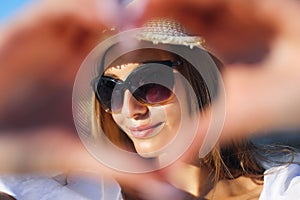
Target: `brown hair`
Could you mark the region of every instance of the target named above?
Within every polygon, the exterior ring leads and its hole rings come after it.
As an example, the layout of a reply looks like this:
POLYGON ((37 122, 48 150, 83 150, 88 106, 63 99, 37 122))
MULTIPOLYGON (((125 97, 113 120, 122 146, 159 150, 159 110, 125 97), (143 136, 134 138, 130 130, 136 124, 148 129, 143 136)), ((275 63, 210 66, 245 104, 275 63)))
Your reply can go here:
POLYGON ((262 183, 263 178, 264 168, 258 160, 258 148, 249 140, 246 139, 242 140, 232 141, 224 145, 219 146, 219 148, 215 147, 208 155, 198 161, 201 166, 208 168, 210 173, 209 175, 211 179, 215 183, 223 179, 234 179, 243 176, 251 178, 254 182, 258 183, 262 183))

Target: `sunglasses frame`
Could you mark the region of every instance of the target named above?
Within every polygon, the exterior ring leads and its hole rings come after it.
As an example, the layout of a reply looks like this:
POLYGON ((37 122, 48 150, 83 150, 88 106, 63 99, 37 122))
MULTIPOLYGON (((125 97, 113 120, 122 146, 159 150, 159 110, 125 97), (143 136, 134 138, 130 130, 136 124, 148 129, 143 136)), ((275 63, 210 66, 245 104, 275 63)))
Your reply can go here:
MULTIPOLYGON (((178 61, 178 60, 174 61, 168 60, 157 61, 151 60, 152 61, 141 62, 139 67, 136 68, 124 81, 110 76, 106 76, 102 75, 95 78, 92 82, 93 92, 94 90, 95 95, 101 106, 106 112, 111 113, 112 113, 112 98, 111 96, 109 100, 104 100, 101 96, 99 90, 99 86, 101 78, 103 80, 109 81, 115 84, 114 87, 119 86, 122 90, 122 102, 124 97, 124 92, 128 89, 134 97, 136 100, 145 105, 161 105, 168 101, 172 95, 170 95, 170 97, 165 100, 158 103, 150 103, 145 100, 137 95, 135 91, 143 85, 139 85, 138 87, 133 87, 136 85, 131 83, 130 81, 134 75, 147 68, 151 68, 151 66, 146 65, 149 64, 159 64, 167 66, 171 68, 172 70, 172 74, 174 73, 173 70, 175 66, 180 66, 183 64, 182 61, 178 61)), ((114 92, 114 88, 113 90, 112 94, 114 92)), ((174 86, 174 82, 172 83, 174 86)), ((114 112, 115 114, 115 110, 114 108, 114 112)), ((173 80, 174 81, 174 77, 173 80)))

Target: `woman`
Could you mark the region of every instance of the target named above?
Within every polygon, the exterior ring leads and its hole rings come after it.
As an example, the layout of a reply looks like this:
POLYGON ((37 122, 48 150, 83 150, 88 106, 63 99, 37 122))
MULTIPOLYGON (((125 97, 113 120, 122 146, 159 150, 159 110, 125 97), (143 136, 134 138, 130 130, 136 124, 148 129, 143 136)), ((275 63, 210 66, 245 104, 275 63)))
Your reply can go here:
MULTIPOLYGON (((218 89, 218 80, 213 73, 200 73, 198 66, 204 68, 216 66, 221 70, 222 64, 211 54, 200 55, 202 51, 206 51, 203 47, 202 40, 195 37, 193 48, 190 48, 191 43, 185 43, 188 37, 177 23, 166 20, 155 20, 148 23, 145 30, 139 36, 140 42, 134 47, 138 50, 130 50, 105 65, 103 61, 116 49, 121 48, 123 45, 117 44, 104 52, 100 66, 100 73, 92 82, 95 94, 95 114, 96 126, 100 126, 104 133, 111 142, 123 149, 135 152, 144 158, 157 161, 156 164, 161 162, 160 157, 165 156, 165 152, 169 144, 173 142, 182 131, 181 126, 186 125, 191 128, 182 130, 191 130, 194 121, 198 119, 199 112, 210 106, 217 96, 218 89), (184 49, 185 55, 191 54, 194 60, 200 60, 200 65, 195 67, 186 59, 174 52, 177 47, 184 49), (214 90, 209 89, 207 79, 214 81, 214 90), (204 60, 212 60, 211 65, 206 66, 204 60), (143 43, 155 43, 145 47, 143 43)), ((223 146, 216 147, 204 158, 199 159, 197 155, 191 155, 190 160, 168 176, 172 177, 177 176, 168 180, 170 184, 185 192, 187 199, 203 198, 206 194, 209 199, 227 198, 250 197, 257 200, 262 188, 261 184, 265 168, 257 161, 256 148, 248 141, 242 139, 223 146), (227 189, 219 185, 231 185, 227 189), (179 173, 184 174, 181 176, 175 175, 179 173), (237 194, 231 195, 230 191, 237 194), (198 174, 194 177, 189 175, 198 174)), ((126 182, 122 182, 124 199, 139 199, 141 194, 133 189, 126 187, 126 182)), ((184 132, 188 138, 189 132, 184 132)), ((99 132, 95 131, 96 137, 99 132)))

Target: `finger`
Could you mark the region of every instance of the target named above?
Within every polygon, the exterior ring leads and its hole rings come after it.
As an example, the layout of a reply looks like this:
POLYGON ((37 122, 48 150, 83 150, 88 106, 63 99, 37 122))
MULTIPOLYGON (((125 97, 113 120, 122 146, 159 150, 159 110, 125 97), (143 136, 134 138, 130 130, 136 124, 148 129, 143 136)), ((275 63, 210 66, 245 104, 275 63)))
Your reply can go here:
MULTIPOLYGON (((91 7, 91 1, 87 2, 88 7, 81 7, 77 0, 76 4, 68 5, 72 7, 76 5, 79 9, 67 10, 69 7, 64 4, 60 8, 58 2, 54 3, 49 7, 44 7, 42 2, 31 9, 32 13, 25 14, 24 18, 27 18, 27 24, 20 25, 17 21, 14 27, 9 27, 4 31, 8 34, 5 40, 0 41, 0 93, 2 97, 0 100, 0 126, 4 129, 27 127, 37 125, 61 124, 69 127, 73 126, 71 111, 71 102, 70 102, 73 84, 77 70, 88 52, 96 45, 101 37, 102 30, 104 26, 91 17, 90 21, 82 16, 81 12, 86 13, 91 7), (59 13, 54 12, 55 7, 62 9, 59 13), (44 11, 41 13, 38 8, 44 11), (92 22, 93 26, 88 25, 92 22)), ((23 18, 17 18, 23 21, 23 18)))
POLYGON ((46 172, 58 170, 62 171, 70 169, 78 169, 90 166, 90 168, 99 168, 100 164, 93 159, 87 152, 77 138, 67 130, 58 128, 36 128, 38 129, 23 130, 18 133, 6 132, 5 134, 1 132, 1 152, 1 166, 0 171, 3 172, 34 172, 32 171, 46 172))
MULTIPOLYGON (((222 131, 222 140, 238 136, 245 136, 288 127, 298 128, 300 121, 300 107, 298 103, 300 99, 300 91, 296 85, 300 76, 299 70, 288 69, 284 66, 268 66, 260 65, 253 68, 239 65, 226 69, 223 75, 226 89, 226 117, 223 130, 222 131), (278 70, 277 67, 281 68, 284 70, 278 70)), ((292 65, 296 63, 288 63, 292 65)))

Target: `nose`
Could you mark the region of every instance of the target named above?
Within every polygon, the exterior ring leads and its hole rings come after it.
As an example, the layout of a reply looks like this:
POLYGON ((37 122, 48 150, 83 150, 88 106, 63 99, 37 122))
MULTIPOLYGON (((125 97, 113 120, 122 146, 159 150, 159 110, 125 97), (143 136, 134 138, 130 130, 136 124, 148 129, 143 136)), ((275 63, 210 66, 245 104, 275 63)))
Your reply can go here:
POLYGON ((129 90, 124 91, 123 104, 122 108, 121 113, 128 118, 140 119, 138 118, 143 117, 149 112, 147 105, 142 104, 142 103, 135 99, 133 95, 131 94, 129 90))

